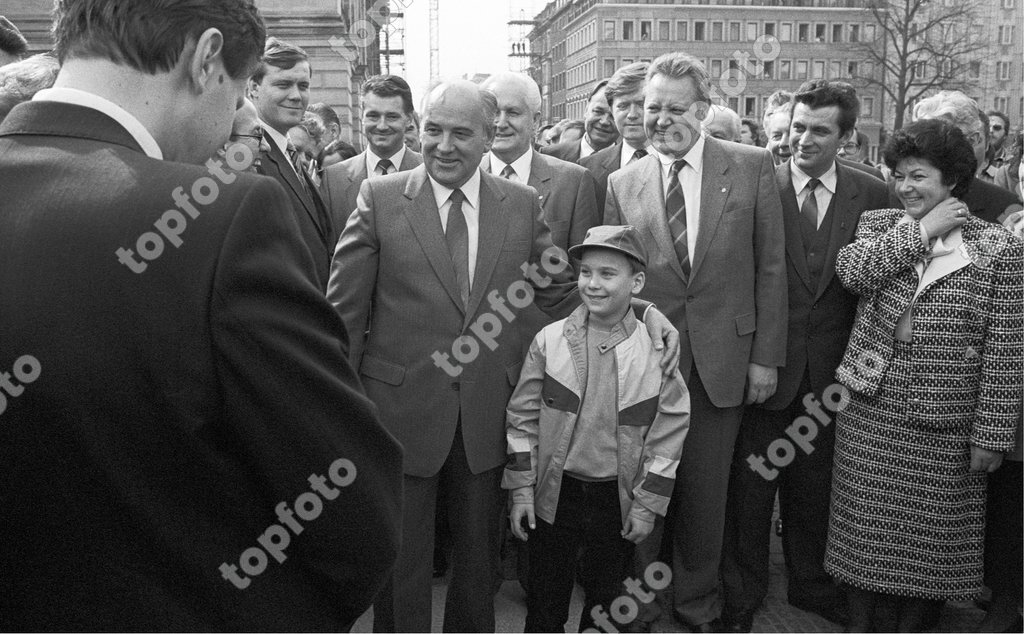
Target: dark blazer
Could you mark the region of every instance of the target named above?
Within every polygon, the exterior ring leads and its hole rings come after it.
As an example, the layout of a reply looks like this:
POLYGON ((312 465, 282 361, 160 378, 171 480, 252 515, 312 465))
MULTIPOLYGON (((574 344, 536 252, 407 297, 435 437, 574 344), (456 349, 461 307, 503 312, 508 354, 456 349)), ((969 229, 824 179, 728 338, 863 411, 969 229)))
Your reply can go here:
POLYGON ((299 223, 304 241, 313 256, 316 267, 318 283, 322 290, 326 290, 330 267, 330 261, 337 234, 326 205, 313 181, 303 172, 300 177, 306 182, 308 191, 304 189, 288 158, 269 137, 263 147, 260 153, 260 161, 257 172, 275 179, 281 184, 287 194, 299 223))
POLYGON ((791 177, 790 161, 776 167, 776 180, 781 198, 785 225, 788 292, 788 329, 785 367, 779 368, 777 391, 762 406, 768 409, 784 409, 796 398, 805 370, 809 373, 812 390, 819 394, 835 382, 834 375, 845 351, 856 310, 857 297, 844 288, 835 274, 835 260, 839 250, 853 240, 860 215, 863 211, 887 207, 888 194, 885 183, 842 163, 837 164, 837 183, 831 206, 832 222, 822 276, 817 284, 810 278, 801 231, 802 219, 791 177))
POLYGON ((580 160, 582 139, 545 146, 540 149, 541 153, 547 155, 572 163, 578 163, 580 160))
POLYGON ((686 373, 694 362, 712 403, 718 408, 735 407, 743 402, 749 362, 776 368, 785 362, 787 322, 786 273, 782 211, 770 154, 765 150, 706 137, 704 147, 699 229, 688 284, 675 251, 665 212, 662 167, 654 153, 613 173, 609 178, 604 224, 632 224, 639 230, 648 250, 647 282, 639 297, 654 302, 680 332, 681 366, 686 373))
POLYGON ((877 168, 858 161, 853 161, 837 157, 836 160, 839 165, 849 167, 868 174, 879 180, 886 181, 881 171, 877 168))
MULTIPOLYGON (((325 169, 320 191, 330 212, 333 224, 339 236, 349 217, 356 208, 356 201, 362 182, 368 178, 365 153, 360 154, 325 169)), ((422 164, 422 155, 406 148, 403 160, 397 171, 408 171, 422 164)))
POLYGON ((621 166, 621 150, 623 142, 621 138, 614 144, 580 160, 579 164, 590 171, 595 180, 599 209, 604 209, 608 178, 610 174, 618 170, 621 166))
POLYGON ((42 371, 17 397, 8 398, 0 420, 0 534, 8 546, 0 549, 0 615, 5 629, 28 631, 71 630, 278 630, 345 631, 368 606, 395 560, 399 537, 401 470, 398 446, 382 428, 341 348, 342 323, 315 282, 315 267, 285 193, 273 180, 240 172, 230 184, 216 179, 219 195, 207 205, 191 202, 198 215, 187 219, 176 246, 164 239, 162 252, 138 274, 120 262, 115 250, 130 247, 139 261, 137 238, 153 231, 147 249, 175 206, 172 191, 214 177, 205 167, 148 158, 125 129, 97 110, 51 102, 30 102, 17 106, 0 127, 0 366, 8 373, 23 354, 37 359, 42 371), (278 504, 294 509, 301 529, 261 573, 247 576, 238 561, 268 531, 280 540, 278 504), (310 476, 326 476, 339 458, 353 461, 356 478, 336 494, 306 521, 295 501, 311 490, 310 476), (250 583, 243 591, 221 573, 228 565, 250 583))
MULTIPOLYGON (((508 318, 492 304, 491 293, 503 298, 523 284, 523 265, 540 264, 542 253, 553 244, 535 190, 487 173, 481 173, 478 254, 468 309, 464 308, 426 169, 423 165, 410 171, 367 179, 361 186, 357 208, 343 230, 334 258, 328 296, 353 334, 351 357, 359 371, 368 395, 377 404, 384 425, 406 449, 405 473, 417 477, 435 476, 449 454, 460 415, 467 459, 473 474, 503 465, 506 461, 505 408, 518 379, 522 361, 520 324, 508 318), (484 314, 501 322, 493 346, 482 342, 469 328, 484 314), (462 336, 476 338, 478 351, 462 364, 453 356, 453 343, 462 336), (363 340, 354 333, 368 333, 363 340)), ((579 302, 571 267, 566 263, 556 272, 539 269, 552 283, 534 288, 536 302, 553 317, 566 317, 579 302)))

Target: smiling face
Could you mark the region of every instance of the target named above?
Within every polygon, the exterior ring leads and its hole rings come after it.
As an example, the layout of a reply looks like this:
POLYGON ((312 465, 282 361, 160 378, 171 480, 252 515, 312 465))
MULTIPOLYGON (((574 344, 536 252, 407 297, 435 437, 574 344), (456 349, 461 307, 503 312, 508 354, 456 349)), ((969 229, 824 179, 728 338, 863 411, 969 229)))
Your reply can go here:
POLYGON ((602 327, 610 327, 621 321, 629 307, 632 296, 642 290, 645 282, 644 272, 633 273, 629 258, 620 252, 608 248, 592 247, 584 250, 580 266, 578 285, 580 295, 590 314, 590 318, 602 327))
POLYGON ((790 114, 788 108, 781 108, 765 120, 765 131, 767 138, 766 148, 770 151, 776 164, 780 164, 790 157, 790 143, 789 139, 790 125, 790 114))
POLYGON ((643 149, 647 142, 647 136, 644 127, 644 96, 643 89, 641 88, 632 93, 615 97, 612 103, 612 108, 614 123, 617 130, 624 142, 634 149, 643 149))
POLYGON ((935 167, 926 159, 909 157, 899 161, 892 174, 896 192, 908 215, 917 220, 921 219, 939 203, 950 197, 955 184, 944 184, 940 170, 935 167))
POLYGON ((309 63, 301 60, 290 69, 284 69, 271 65, 267 65, 267 72, 259 83, 250 81, 249 86, 252 99, 257 108, 262 121, 281 134, 286 134, 289 129, 301 123, 308 103, 311 71, 309 63))
POLYGON ((407 126, 411 123, 410 118, 404 113, 402 97, 398 96, 382 97, 372 92, 368 92, 362 96, 362 129, 371 149, 378 157, 389 158, 399 151, 403 145, 407 126))
POLYGON ((701 127, 701 121, 706 117, 708 104, 698 101, 698 91, 694 79, 690 77, 678 79, 659 74, 654 76, 647 84, 645 90, 645 127, 647 135, 655 149, 666 155, 682 158, 697 141, 701 127))
POLYGON ((539 112, 531 112, 525 94, 510 82, 498 82, 488 88, 496 95, 498 107, 498 115, 495 123, 496 127, 492 150, 501 160, 510 163, 522 156, 532 145, 539 116, 539 112))
POLYGON ((428 173, 441 184, 450 188, 460 188, 480 166, 483 155, 488 151, 493 140, 493 133, 490 121, 485 121, 484 107, 476 87, 450 86, 436 88, 423 113, 422 131, 423 160, 428 173))
POLYGON ((839 106, 827 106, 813 109, 803 103, 797 103, 794 107, 789 136, 793 161, 803 172, 814 178, 818 178, 826 172, 834 162, 840 147, 848 141, 854 132, 852 128, 842 135, 838 123, 841 114, 839 106))
POLYGON ((611 110, 604 95, 603 90, 597 92, 589 101, 584 121, 587 138, 596 151, 613 144, 617 139, 618 133, 615 126, 611 110))

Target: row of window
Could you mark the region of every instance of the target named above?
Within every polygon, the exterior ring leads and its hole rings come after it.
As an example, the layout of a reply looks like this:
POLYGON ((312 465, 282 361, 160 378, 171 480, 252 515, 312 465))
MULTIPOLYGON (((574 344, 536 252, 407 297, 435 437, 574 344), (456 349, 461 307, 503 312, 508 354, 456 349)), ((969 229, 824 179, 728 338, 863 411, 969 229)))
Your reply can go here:
MULTIPOLYGON (((1012 76, 1013 61, 996 61, 995 66, 995 79, 998 81, 1010 81, 1012 76)), ((972 80, 976 80, 980 79, 981 75, 982 62, 978 61, 974 61, 969 64, 968 71, 968 78, 972 80)))
MULTIPOLYGON (((768 22, 750 21, 745 23, 737 21, 676 20, 674 32, 672 20, 614 20, 609 19, 603 21, 603 41, 621 40, 626 41, 638 40, 736 42, 753 42, 763 35, 776 37, 780 42, 830 42, 834 43, 847 42, 874 41, 876 34, 876 25, 872 23, 816 23, 768 22)), ((589 29, 589 24, 581 28, 577 34, 589 29)), ((587 43, 593 40, 582 40, 587 43)))
MULTIPOLYGON (((722 78, 736 77, 729 72, 753 70, 751 74, 747 75, 747 79, 761 79, 800 80, 826 78, 847 80, 857 78, 869 78, 874 76, 875 69, 873 63, 847 60, 801 60, 779 59, 761 62, 750 61, 747 70, 741 70, 740 63, 734 58, 729 59, 702 59, 713 81, 722 78)), ((632 58, 604 58, 602 68, 603 72, 602 77, 609 77, 619 68, 634 62, 632 58)), ((651 61, 648 57, 636 61, 651 61)))

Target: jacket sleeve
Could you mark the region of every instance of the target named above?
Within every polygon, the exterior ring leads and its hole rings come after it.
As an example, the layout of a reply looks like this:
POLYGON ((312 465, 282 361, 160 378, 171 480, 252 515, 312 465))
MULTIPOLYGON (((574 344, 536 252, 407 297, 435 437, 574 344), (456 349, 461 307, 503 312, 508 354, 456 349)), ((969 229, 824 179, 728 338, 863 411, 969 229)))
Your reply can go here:
POLYGON ((637 505, 656 515, 665 515, 672 492, 684 442, 688 432, 690 416, 690 399, 688 391, 680 373, 676 371, 670 378, 662 380, 657 413, 645 437, 641 462, 641 476, 633 489, 634 501, 630 513, 642 519, 649 520, 642 511, 638 512, 637 505))
POLYGON ((349 216, 346 224, 340 235, 333 258, 327 292, 327 297, 342 319, 350 339, 349 357, 354 368, 358 371, 364 346, 373 291, 376 284, 378 270, 380 245, 377 236, 372 191, 368 180, 363 182, 358 198, 358 208, 349 216))
POLYGON ((535 486, 537 477, 537 456, 539 437, 539 421, 546 360, 544 345, 544 329, 534 337, 520 373, 519 381, 507 406, 506 430, 507 444, 507 461, 502 480, 502 487, 506 489, 516 489, 535 486))
POLYGON ((856 240, 839 251, 836 263, 836 274, 847 289, 856 294, 864 296, 874 294, 899 274, 911 267, 927 252, 928 248, 922 238, 920 223, 914 221, 894 225, 893 220, 896 211, 886 209, 866 212, 862 215, 857 231, 856 240))
POLYGON ((1003 452, 1013 449, 1024 375, 1024 244, 1007 233, 1003 237, 1005 245, 992 260, 993 272, 990 285, 990 294, 981 363, 978 402, 970 440, 971 444, 986 449, 1003 452))
POLYGON ((754 235, 756 327, 751 345, 750 362, 769 367, 779 367, 784 365, 786 360, 786 341, 788 334, 788 290, 785 247, 784 221, 781 200, 776 183, 775 170, 769 152, 763 151, 757 191, 754 235))
POLYGON ((600 212, 597 207, 597 198, 595 190, 596 185, 594 179, 589 170, 582 173, 576 196, 574 211, 571 222, 568 244, 569 247, 582 243, 587 231, 594 226, 600 224, 600 212))

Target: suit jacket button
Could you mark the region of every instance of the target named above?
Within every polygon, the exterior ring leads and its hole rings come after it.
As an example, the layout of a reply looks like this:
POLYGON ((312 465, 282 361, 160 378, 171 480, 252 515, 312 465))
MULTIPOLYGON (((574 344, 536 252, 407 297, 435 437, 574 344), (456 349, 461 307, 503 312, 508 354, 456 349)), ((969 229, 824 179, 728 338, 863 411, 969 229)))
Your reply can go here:
POLYGON ((556 400, 552 397, 549 397, 545 399, 546 404, 551 405, 553 405, 555 401, 556 400))
POLYGON ((686 297, 686 301, 692 301, 694 300, 694 296, 692 295, 690 295, 686 297))
POLYGON ((459 391, 460 389, 460 383, 458 382, 452 382, 451 385, 451 389, 454 391, 459 391))

